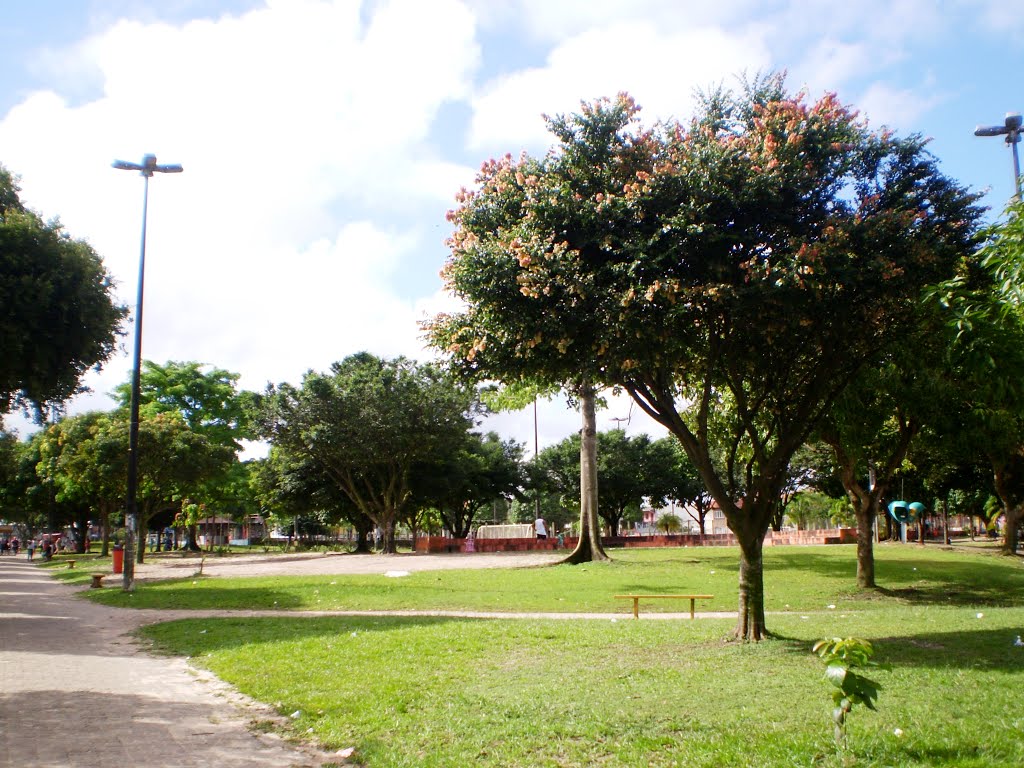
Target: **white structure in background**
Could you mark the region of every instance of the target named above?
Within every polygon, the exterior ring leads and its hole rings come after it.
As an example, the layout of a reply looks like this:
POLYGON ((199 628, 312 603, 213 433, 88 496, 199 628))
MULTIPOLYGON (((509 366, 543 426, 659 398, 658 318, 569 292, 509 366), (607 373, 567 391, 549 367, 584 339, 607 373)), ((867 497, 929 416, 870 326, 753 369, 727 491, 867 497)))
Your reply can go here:
MULTIPOLYGON (((697 520, 698 516, 696 510, 692 506, 673 501, 669 505, 658 508, 645 507, 643 511, 643 521, 636 524, 636 532, 645 535, 652 535, 658 533, 657 521, 666 514, 672 514, 679 518, 682 525, 681 534, 701 535, 701 531, 697 520)), ((704 535, 719 534, 726 534, 730 533, 725 520, 724 513, 714 504, 704 519, 704 535)))
POLYGON ((529 539, 536 538, 536 535, 533 522, 523 524, 489 525, 482 525, 477 528, 475 534, 476 539, 503 539, 522 538, 529 539))

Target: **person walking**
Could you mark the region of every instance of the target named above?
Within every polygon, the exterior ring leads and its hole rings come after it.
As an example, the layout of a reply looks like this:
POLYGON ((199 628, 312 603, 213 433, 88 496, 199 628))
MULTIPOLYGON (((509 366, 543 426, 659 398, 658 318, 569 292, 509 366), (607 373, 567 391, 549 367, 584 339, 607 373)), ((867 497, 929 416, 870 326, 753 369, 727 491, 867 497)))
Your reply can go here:
POLYGON ((539 540, 547 540, 547 532, 545 520, 542 517, 538 516, 535 521, 534 526, 535 524, 536 538, 539 540))
POLYGON ((26 546, 27 556, 27 561, 32 561, 36 544, 34 539, 30 538, 26 546))

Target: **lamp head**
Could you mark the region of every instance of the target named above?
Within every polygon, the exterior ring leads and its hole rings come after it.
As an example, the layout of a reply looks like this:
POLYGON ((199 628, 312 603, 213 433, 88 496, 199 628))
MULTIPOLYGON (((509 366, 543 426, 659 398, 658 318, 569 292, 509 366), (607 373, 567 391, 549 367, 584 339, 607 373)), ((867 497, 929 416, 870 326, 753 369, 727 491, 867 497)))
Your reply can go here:
POLYGON ((1005 128, 1009 131, 1020 131, 1022 124, 1022 115, 1019 113, 1007 113, 1005 119, 1005 128))

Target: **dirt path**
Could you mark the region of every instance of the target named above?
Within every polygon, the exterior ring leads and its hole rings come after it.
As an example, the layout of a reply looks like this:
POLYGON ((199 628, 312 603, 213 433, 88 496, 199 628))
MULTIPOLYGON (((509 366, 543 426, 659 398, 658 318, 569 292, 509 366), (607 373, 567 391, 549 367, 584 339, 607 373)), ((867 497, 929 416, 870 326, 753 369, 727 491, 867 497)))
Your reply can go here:
POLYGON ((136 577, 140 579, 157 579, 181 577, 191 575, 199 569, 201 561, 204 575, 235 577, 283 575, 380 574, 392 571, 406 571, 410 572, 455 569, 467 569, 525 567, 552 564, 564 558, 564 553, 539 552, 525 553, 431 554, 411 553, 394 555, 334 553, 307 553, 260 555, 233 555, 225 557, 192 555, 185 557, 175 554, 164 556, 147 556, 147 562, 136 567, 136 577))

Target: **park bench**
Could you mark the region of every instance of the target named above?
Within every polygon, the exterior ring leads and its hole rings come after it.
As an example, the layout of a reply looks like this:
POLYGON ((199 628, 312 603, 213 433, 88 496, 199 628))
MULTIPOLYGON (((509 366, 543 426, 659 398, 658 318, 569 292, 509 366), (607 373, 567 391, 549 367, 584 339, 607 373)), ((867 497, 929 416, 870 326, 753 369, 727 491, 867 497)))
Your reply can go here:
POLYGON ((92 580, 90 588, 102 588, 103 586, 102 581, 106 574, 104 573, 92 573, 91 576, 92 580))
POLYGON ((631 595, 615 595, 615 599, 629 599, 633 600, 633 614, 635 619, 639 619, 639 601, 642 599, 690 599, 690 618, 695 619, 695 601, 699 599, 713 599, 714 595, 698 594, 633 594, 631 595))
POLYGON ((71 559, 67 561, 67 568, 70 569, 74 569, 76 561, 72 559, 71 559))

